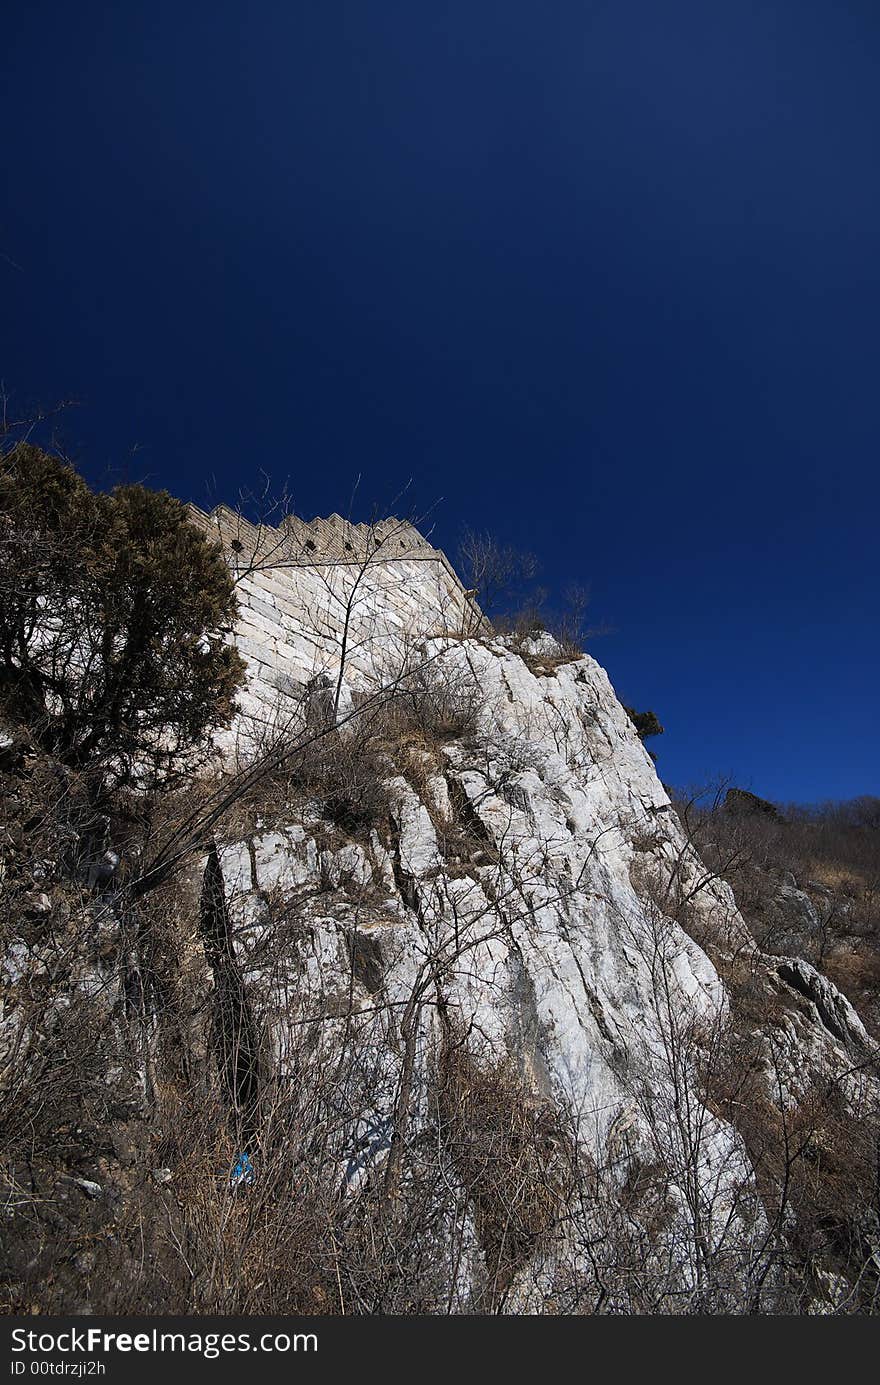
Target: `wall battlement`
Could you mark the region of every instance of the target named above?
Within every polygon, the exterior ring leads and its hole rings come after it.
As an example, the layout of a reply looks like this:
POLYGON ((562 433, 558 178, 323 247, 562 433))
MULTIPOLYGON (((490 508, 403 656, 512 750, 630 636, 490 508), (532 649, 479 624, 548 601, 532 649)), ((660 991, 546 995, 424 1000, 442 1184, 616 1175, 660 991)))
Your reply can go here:
POLYGON ((337 515, 306 521, 289 515, 277 526, 252 523, 222 504, 209 513, 189 505, 189 519, 219 543, 236 581, 240 616, 231 637, 248 663, 248 685, 239 699, 243 722, 274 724, 284 715, 285 700, 301 698, 303 688, 320 678, 336 680, 342 663, 345 683, 351 689, 372 689, 395 674, 417 646, 435 637, 481 634, 490 628, 472 595, 465 590, 446 554, 432 546, 410 522, 389 517, 372 524, 354 524, 337 515))
POLYGON ((454 569, 442 550, 434 548, 410 521, 389 517, 370 524, 352 522, 336 514, 307 521, 293 514, 286 515, 279 525, 254 524, 230 507, 220 504, 209 513, 190 503, 186 509, 191 520, 218 540, 225 549, 239 542, 250 555, 264 559, 274 554, 280 564, 309 566, 318 563, 360 563, 365 557, 374 555, 377 561, 403 558, 442 561, 454 576, 454 569))

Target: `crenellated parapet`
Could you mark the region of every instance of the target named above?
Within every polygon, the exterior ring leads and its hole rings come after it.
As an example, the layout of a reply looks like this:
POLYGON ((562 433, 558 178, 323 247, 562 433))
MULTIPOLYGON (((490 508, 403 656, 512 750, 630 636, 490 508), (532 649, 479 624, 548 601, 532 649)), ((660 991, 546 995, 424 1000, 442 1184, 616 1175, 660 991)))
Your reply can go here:
POLYGON ((190 503, 187 508, 190 519, 219 540, 224 547, 262 559, 272 556, 287 564, 312 565, 316 563, 359 563, 369 556, 381 561, 404 558, 425 561, 441 561, 454 574, 454 570, 442 550, 434 548, 410 521, 389 517, 370 523, 355 523, 336 514, 307 521, 293 514, 286 515, 278 525, 252 522, 228 506, 218 505, 209 513, 190 503))

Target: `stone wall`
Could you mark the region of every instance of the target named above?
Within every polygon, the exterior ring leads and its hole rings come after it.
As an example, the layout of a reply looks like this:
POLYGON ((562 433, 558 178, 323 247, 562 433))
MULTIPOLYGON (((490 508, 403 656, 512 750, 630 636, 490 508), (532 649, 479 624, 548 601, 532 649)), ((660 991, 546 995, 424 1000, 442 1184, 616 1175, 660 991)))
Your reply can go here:
POLYGON ((189 505, 189 518, 219 542, 236 580, 241 613, 233 637, 248 664, 248 683, 239 700, 243 722, 273 726, 293 702, 300 703, 304 686, 325 680, 336 683, 345 645, 345 682, 348 688, 370 689, 392 678, 425 639, 439 635, 473 635, 489 628, 474 599, 467 593, 446 556, 427 541, 409 522, 389 518, 372 525, 350 523, 337 515, 306 522, 291 515, 278 527, 252 524, 227 507, 219 506, 209 514, 189 505))

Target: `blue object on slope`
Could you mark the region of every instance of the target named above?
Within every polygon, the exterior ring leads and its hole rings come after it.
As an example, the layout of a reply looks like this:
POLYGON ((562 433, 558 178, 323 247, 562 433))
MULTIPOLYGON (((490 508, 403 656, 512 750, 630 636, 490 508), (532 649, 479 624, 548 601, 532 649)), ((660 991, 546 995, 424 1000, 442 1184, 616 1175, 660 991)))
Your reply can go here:
POLYGON ((232 1189, 251 1186, 255 1181, 255 1172, 248 1153, 244 1152, 238 1158, 230 1178, 230 1185, 232 1189))

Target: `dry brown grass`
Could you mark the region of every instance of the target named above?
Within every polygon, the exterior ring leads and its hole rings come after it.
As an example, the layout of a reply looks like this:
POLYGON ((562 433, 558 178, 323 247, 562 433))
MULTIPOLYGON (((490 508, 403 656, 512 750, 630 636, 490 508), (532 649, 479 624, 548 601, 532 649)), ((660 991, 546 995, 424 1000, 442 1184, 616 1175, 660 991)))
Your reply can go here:
POLYGON ((438 1105, 443 1133, 456 1171, 474 1207, 477 1231, 486 1261, 488 1311, 493 1311, 503 1300, 515 1274, 555 1231, 565 1210, 566 1193, 573 1166, 569 1136, 552 1104, 536 1099, 506 1062, 482 1068, 469 1056, 462 1043, 449 1043, 444 1050, 438 1076, 438 1105))

